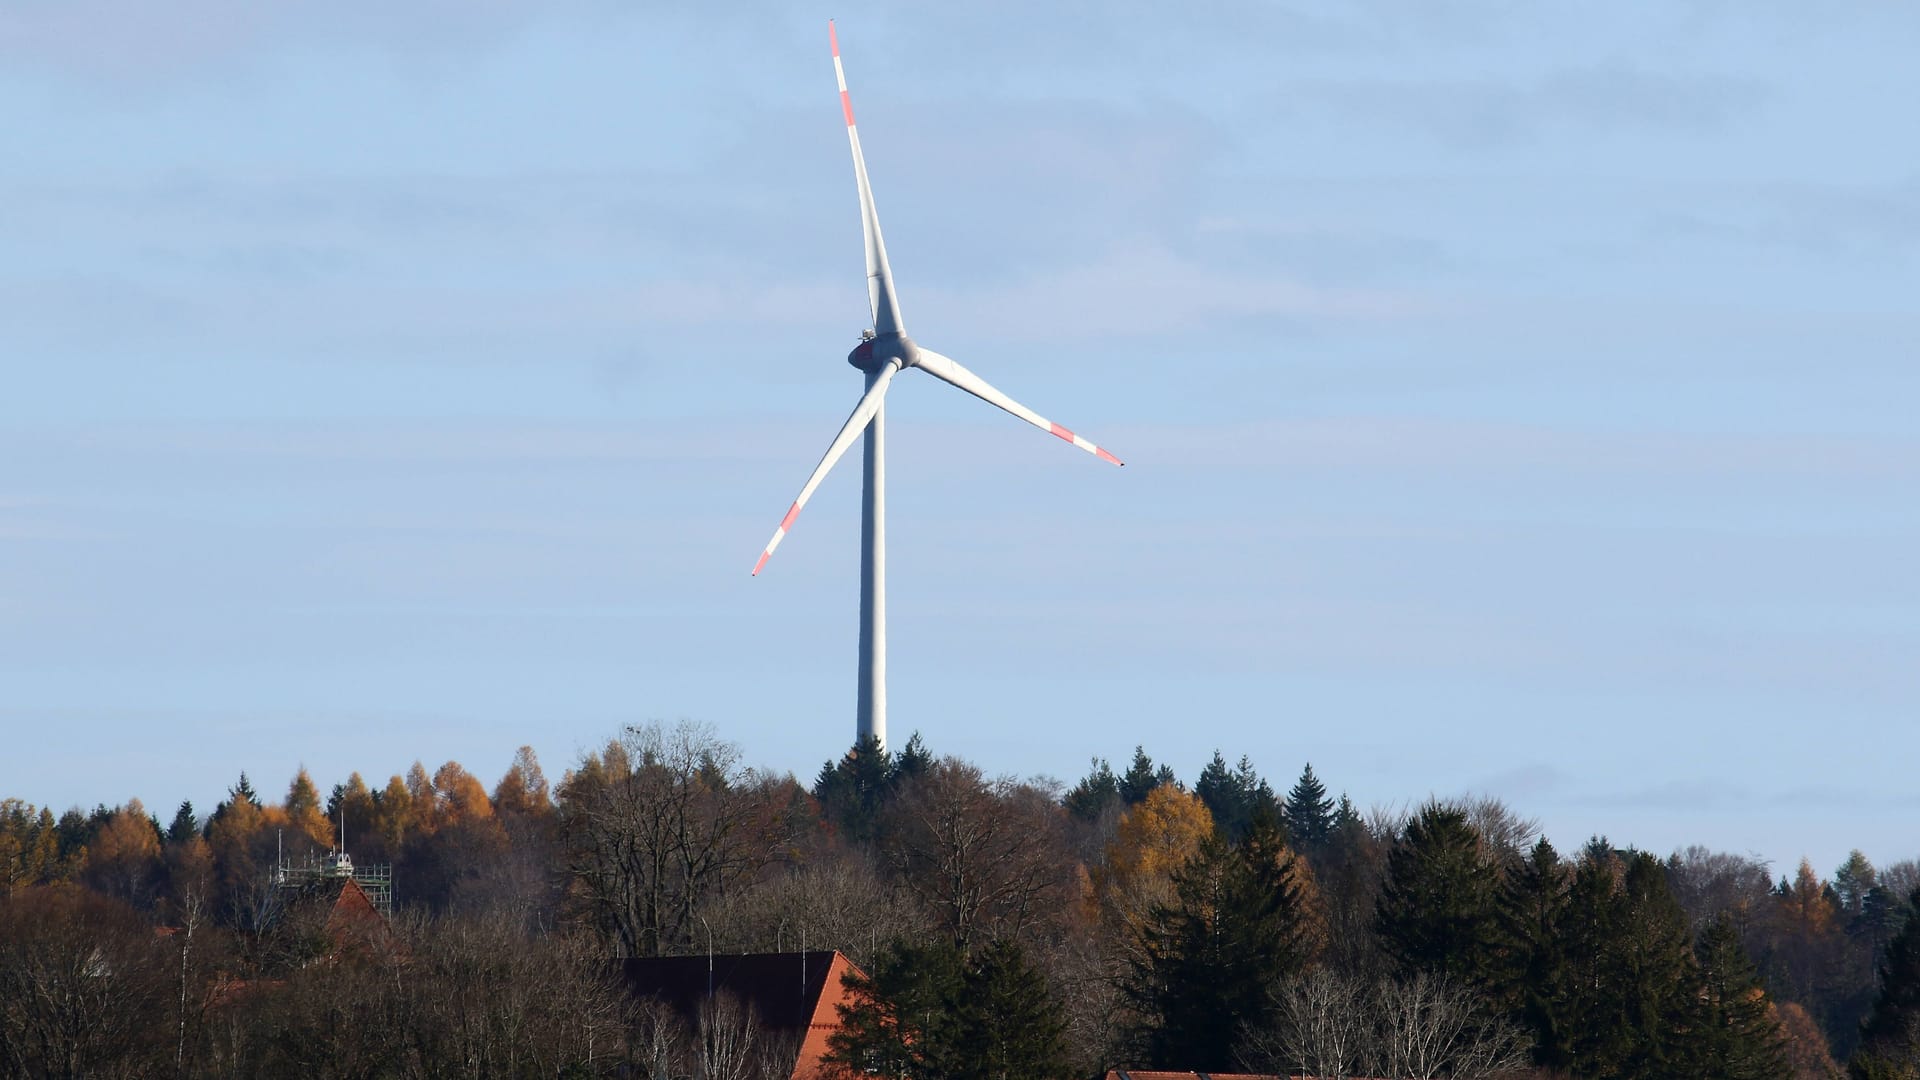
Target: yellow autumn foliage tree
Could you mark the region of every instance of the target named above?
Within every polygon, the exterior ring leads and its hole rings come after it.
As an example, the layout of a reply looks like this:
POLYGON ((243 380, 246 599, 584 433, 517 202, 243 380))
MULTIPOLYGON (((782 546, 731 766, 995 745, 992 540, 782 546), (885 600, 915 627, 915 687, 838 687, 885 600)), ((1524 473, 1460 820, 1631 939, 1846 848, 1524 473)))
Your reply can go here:
POLYGON ((98 891, 134 903, 141 902, 156 883, 161 864, 161 847, 157 830, 141 802, 136 798, 112 812, 87 848, 82 869, 82 879, 98 891))
POLYGON ((414 828, 414 812, 412 792, 400 775, 393 775, 382 791, 374 819, 374 828, 381 836, 389 852, 398 852, 414 828))
POLYGON ((333 848, 336 842, 334 826, 324 815, 317 789, 307 770, 302 765, 292 780, 284 806, 288 829, 299 834, 322 848, 333 848))
POLYGON ((56 821, 51 811, 14 798, 0 799, 0 897, 20 888, 56 878, 59 865, 56 821))
POLYGON ((1106 864, 1096 877, 1096 887, 1108 912, 1129 929, 1139 928, 1154 903, 1164 902, 1172 895, 1172 874, 1195 856, 1204 840, 1213 833, 1212 815, 1197 797, 1170 783, 1157 786, 1143 801, 1125 812, 1106 851, 1106 864))
POLYGON ((496 787, 493 796, 494 809, 502 814, 543 815, 552 810, 548 783, 531 746, 521 746, 517 752, 511 765, 496 787))
POLYGON ((435 830, 463 823, 490 819, 493 815, 493 809, 485 788, 480 780, 455 761, 448 761, 434 774, 433 785, 438 797, 435 809, 435 830))

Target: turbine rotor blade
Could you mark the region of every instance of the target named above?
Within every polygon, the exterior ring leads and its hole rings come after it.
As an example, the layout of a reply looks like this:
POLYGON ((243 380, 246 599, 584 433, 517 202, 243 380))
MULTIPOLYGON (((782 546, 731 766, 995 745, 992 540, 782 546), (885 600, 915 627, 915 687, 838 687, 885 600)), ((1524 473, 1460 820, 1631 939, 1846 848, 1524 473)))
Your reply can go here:
POLYGON ((830 19, 829 28, 835 72, 852 153, 861 208, 867 282, 875 332, 882 335, 904 331, 879 222, 842 66, 834 23, 830 19))
POLYGON ((951 358, 922 347, 917 347, 915 366, 932 375, 1010 413, 1019 418, 1117 466, 1124 466, 1123 462, 1111 453, 1059 424, 1052 422, 1014 400, 951 358))
POLYGON ((808 479, 754 566, 752 574, 757 575, 794 524, 799 513, 832 467, 865 429, 880 407, 890 382, 899 369, 896 364, 889 363, 874 379, 808 479))

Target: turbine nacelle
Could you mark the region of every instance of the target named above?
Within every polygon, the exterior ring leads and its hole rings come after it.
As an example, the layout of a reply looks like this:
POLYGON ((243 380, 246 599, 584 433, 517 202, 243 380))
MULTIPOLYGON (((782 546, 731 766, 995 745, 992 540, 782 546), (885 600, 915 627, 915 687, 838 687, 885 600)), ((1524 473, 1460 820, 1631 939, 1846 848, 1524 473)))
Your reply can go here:
POLYGON ((889 361, 897 361, 900 368, 913 367, 917 361, 919 350, 913 340, 902 333, 875 334, 873 330, 864 330, 862 334, 862 341, 847 356, 849 364, 859 370, 870 374, 876 372, 889 361))

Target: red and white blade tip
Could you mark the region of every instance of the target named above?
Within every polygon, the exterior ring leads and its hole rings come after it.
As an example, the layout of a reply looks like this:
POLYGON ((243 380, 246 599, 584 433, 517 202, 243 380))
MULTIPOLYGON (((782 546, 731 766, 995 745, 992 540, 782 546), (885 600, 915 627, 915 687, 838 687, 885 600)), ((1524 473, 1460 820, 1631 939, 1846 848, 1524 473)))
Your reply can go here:
POLYGON ((768 560, 775 549, 788 533, 796 519, 801 505, 796 501, 790 508, 754 566, 751 576, 757 576, 768 560))
POLYGON ((832 45, 836 80, 843 109, 843 114, 846 124, 850 128, 854 127, 855 122, 837 43, 837 36, 832 19, 829 23, 830 41, 832 45))
POLYGON ((1052 434, 1115 465, 1124 467, 1125 463, 1105 449, 1077 435, 1060 424, 1050 422, 1049 427, 1052 434))

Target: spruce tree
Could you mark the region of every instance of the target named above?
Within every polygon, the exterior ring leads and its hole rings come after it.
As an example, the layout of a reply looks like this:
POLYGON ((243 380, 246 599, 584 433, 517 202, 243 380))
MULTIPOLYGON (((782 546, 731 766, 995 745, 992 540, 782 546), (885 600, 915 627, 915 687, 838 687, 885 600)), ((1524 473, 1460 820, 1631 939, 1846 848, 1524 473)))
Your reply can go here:
POLYGON ((1376 927, 1384 951, 1405 970, 1450 976, 1476 986, 1485 981, 1495 942, 1494 876, 1482 862, 1480 840, 1460 810, 1430 802, 1408 825, 1405 836, 1388 855, 1387 876, 1376 905, 1376 927))
POLYGON ((1196 857, 1174 876, 1174 902, 1155 906, 1122 989, 1139 1022, 1132 1035, 1137 1054, 1150 1066, 1214 1071, 1234 1068, 1236 1045, 1244 1029, 1265 1025, 1270 1007, 1269 989, 1276 981, 1304 969, 1308 951, 1303 900, 1277 818, 1269 812, 1256 815, 1242 844, 1230 846, 1217 834, 1206 839, 1196 857))
POLYGON ((1618 859, 1597 840, 1573 878, 1563 933, 1570 961, 1564 1002, 1570 1070, 1575 1076, 1686 1080, 1706 1075, 1701 1059, 1702 997, 1685 916, 1668 888, 1661 862, 1644 853, 1631 854, 1622 868, 1618 859))
POLYGON ((1685 914, 1671 893, 1662 864, 1648 853, 1637 853, 1629 863, 1622 884, 1623 932, 1616 943, 1620 999, 1631 1030, 1639 1035, 1627 1075, 1685 1077, 1706 1075, 1695 1056, 1700 1046, 1699 984, 1685 914))
POLYGON ((1135 754, 1128 769, 1119 779, 1119 792, 1125 805, 1130 807, 1142 802, 1151 791, 1162 784, 1174 782, 1171 770, 1165 765, 1156 768, 1142 746, 1136 746, 1135 754))
POLYGON ((1558 1043, 1561 1061, 1570 1073, 1583 1077, 1608 1076, 1627 1052, 1624 1026, 1611 1010, 1614 1005, 1608 995, 1608 954, 1620 932, 1621 906, 1617 901, 1621 867, 1618 859, 1602 837, 1589 841, 1574 871, 1557 931, 1567 958, 1565 979, 1557 989, 1554 1007, 1565 1020, 1558 1043))
POLYGON ((1212 817, 1217 831, 1231 840, 1235 837, 1229 825, 1244 812, 1234 784, 1232 773, 1220 751, 1216 749, 1207 765, 1203 767, 1194 785, 1193 794, 1203 802, 1212 817))
POLYGON ((959 1000, 954 1002, 953 1017, 959 1062, 946 1075, 961 1080, 1005 1080, 1030 1077, 1039 1080, 1064 1080, 1075 1075, 1065 1044, 1066 1021, 1060 1004, 1050 993, 1045 979, 1015 944, 1001 940, 980 951, 963 975, 959 1000))
POLYGON ((943 940, 924 945, 895 941, 875 959, 871 976, 848 976, 849 1002, 841 1007, 841 1027, 829 1040, 828 1063, 846 1067, 850 1072, 922 1080, 1003 1080, 1010 1077, 1067 1080, 1074 1072, 1066 1059, 1064 1014, 1041 974, 1011 942, 992 943, 970 958, 952 943, 943 940))
POLYGON ((933 757, 927 750, 920 734, 916 730, 894 760, 888 778, 889 787, 895 789, 911 783, 927 773, 935 763, 933 757))
POLYGON ((873 838, 881 805, 889 791, 893 768, 892 758, 872 735, 861 737, 839 762, 829 762, 823 765, 812 790, 827 819, 839 828, 847 838, 857 843, 863 843, 873 838))
MULTIPOLYGON (((1889 942, 1879 970, 1879 995, 1862 1027, 1860 1046, 1849 1063, 1850 1075, 1857 1080, 1886 1080, 1890 1078, 1920 1077, 1920 918, 1909 916, 1901 930, 1889 942)), ((1920 889, 1916 889, 1908 901, 1912 910, 1920 912, 1920 889)))
POLYGON ((1299 849, 1310 855, 1317 855, 1326 849, 1334 831, 1336 806, 1308 763, 1286 799, 1285 818, 1290 837, 1299 849))
POLYGON ((1691 1057, 1701 1075, 1731 1080, 1770 1080, 1790 1074, 1784 1054, 1784 1040, 1754 966, 1747 955, 1737 925, 1729 912, 1717 913, 1702 930, 1695 948, 1701 988, 1699 1025, 1691 1057))
POLYGON ((177 844, 186 842, 199 833, 199 827, 191 801, 182 801, 166 831, 165 838, 168 842, 177 844))
POLYGON ((1507 876, 1496 894, 1497 958, 1492 995, 1532 1037, 1534 1064, 1559 1070, 1568 1064, 1562 996, 1567 978, 1567 954, 1560 934, 1569 902, 1570 874, 1549 842, 1542 837, 1527 859, 1507 876))
POLYGON ((1063 807, 1075 818, 1088 823, 1096 822, 1112 807, 1121 804, 1119 781, 1106 759, 1092 758, 1089 774, 1062 798, 1063 807))
POLYGON ((872 961, 870 975, 848 974, 844 981, 849 999, 839 1007, 840 1028, 829 1038, 828 1063, 842 1066, 852 1072, 921 1080, 944 1076, 951 1066, 956 1033, 951 1006, 964 981, 964 955, 948 940, 936 938, 924 945, 894 940, 872 961))
POLYGON ((1270 786, 1261 778, 1247 757, 1242 756, 1237 766, 1230 769, 1217 749, 1195 784, 1194 793, 1208 808, 1217 829, 1231 843, 1237 843, 1245 836, 1256 813, 1277 811, 1277 804, 1270 786))

